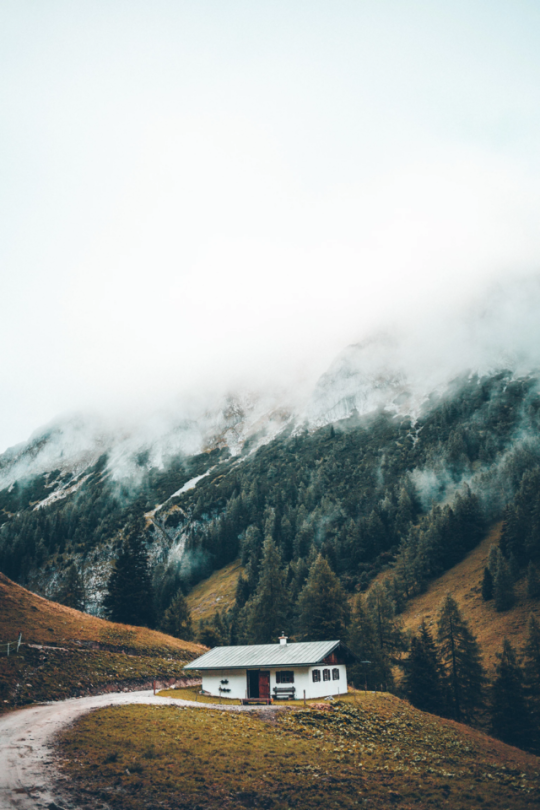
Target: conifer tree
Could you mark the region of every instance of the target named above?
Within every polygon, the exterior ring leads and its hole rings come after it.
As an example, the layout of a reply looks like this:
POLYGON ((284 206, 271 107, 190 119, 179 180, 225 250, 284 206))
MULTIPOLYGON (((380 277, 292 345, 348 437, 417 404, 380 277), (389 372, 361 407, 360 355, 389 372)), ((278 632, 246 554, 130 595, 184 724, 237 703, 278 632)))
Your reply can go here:
POLYGON ((279 550, 270 536, 265 538, 257 588, 255 592, 244 608, 244 613, 246 622, 247 640, 252 643, 275 643, 286 627, 289 606, 286 585, 286 579, 279 550))
POLYGON ((351 681, 357 688, 365 688, 371 690, 378 690, 383 689, 387 691, 393 688, 393 679, 390 661, 388 655, 381 649, 376 628, 370 613, 366 608, 364 600, 359 594, 355 602, 348 638, 348 644, 355 657, 355 661, 348 669, 348 674, 351 681))
POLYGON ((104 604, 107 615, 113 621, 129 624, 152 627, 154 622, 153 601, 153 592, 149 569, 148 558, 142 534, 142 522, 139 518, 130 528, 129 534, 124 541, 117 561, 109 579, 104 604))
POLYGON ((199 629, 197 635, 197 640, 206 646, 212 648, 224 645, 228 643, 227 632, 221 615, 218 610, 210 621, 205 620, 201 620, 199 624, 199 629))
POLYGON ((381 649, 391 656, 405 649, 406 645, 400 623, 396 618, 393 601, 384 586, 377 582, 371 589, 367 597, 366 605, 374 623, 381 649))
POLYGON ((489 550, 488 563, 488 567, 493 579, 495 578, 496 574, 500 550, 497 546, 491 545, 489 550))
POLYGON ((187 602, 180 588, 168 608, 164 613, 161 624, 161 629, 166 633, 180 639, 188 640, 192 640, 193 636, 192 620, 187 602))
POLYGON ((64 582, 56 598, 58 602, 69 607, 74 608, 81 611, 85 611, 86 600, 84 584, 82 577, 74 561, 68 569, 64 582))
POLYGON ((437 638, 441 659, 446 673, 451 711, 456 720, 470 719, 482 705, 485 676, 481 661, 480 650, 476 639, 469 629, 467 624, 462 617, 457 604, 449 593, 443 602, 438 616, 437 638))
POLYGON ((344 637, 349 618, 349 609, 347 597, 337 577, 331 569, 327 561, 319 554, 312 565, 305 585, 300 594, 297 605, 298 615, 298 631, 301 638, 311 641, 324 640, 340 640, 344 637))
POLYGON ((482 585, 482 597, 484 601, 490 601, 493 597, 493 578, 490 569, 486 566, 484 570, 482 585))
POLYGON ((239 609, 243 608, 247 601, 250 595, 248 579, 247 581, 242 574, 240 574, 237 583, 235 595, 235 603, 238 608, 239 609))
POLYGON ((528 634, 524 649, 524 668, 526 689, 537 731, 540 731, 540 625, 532 613, 528 623, 528 634))
POLYGON ((540 578, 538 570, 532 561, 530 560, 527 571, 527 594, 530 599, 538 599, 540 596, 540 578))
POLYGON ((404 682, 404 690, 411 703, 421 710, 437 714, 443 714, 445 706, 445 694, 443 678, 443 671, 438 652, 430 633, 424 622, 420 626, 418 635, 411 638, 411 645, 404 682))
POLYGON ((516 654, 510 642, 504 638, 502 653, 498 655, 499 661, 496 670, 496 677, 491 690, 491 729, 494 735, 507 743, 527 748, 532 745, 532 725, 530 713, 526 702, 522 670, 516 658, 516 654))
POLYGON ((509 566, 501 552, 499 551, 497 557, 497 562, 496 571, 493 584, 493 590, 496 610, 500 612, 505 611, 511 608, 515 601, 515 597, 513 579, 509 566))

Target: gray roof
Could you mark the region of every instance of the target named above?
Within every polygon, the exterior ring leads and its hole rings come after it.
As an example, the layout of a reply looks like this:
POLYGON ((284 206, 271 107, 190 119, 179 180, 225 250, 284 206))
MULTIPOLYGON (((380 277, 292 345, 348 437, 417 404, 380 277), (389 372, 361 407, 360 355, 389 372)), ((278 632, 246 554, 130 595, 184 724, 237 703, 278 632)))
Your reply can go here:
POLYGON ((340 641, 320 641, 316 642, 291 643, 284 645, 280 644, 216 647, 184 666, 184 670, 242 669, 247 668, 260 667, 307 666, 319 663, 340 645, 340 641))

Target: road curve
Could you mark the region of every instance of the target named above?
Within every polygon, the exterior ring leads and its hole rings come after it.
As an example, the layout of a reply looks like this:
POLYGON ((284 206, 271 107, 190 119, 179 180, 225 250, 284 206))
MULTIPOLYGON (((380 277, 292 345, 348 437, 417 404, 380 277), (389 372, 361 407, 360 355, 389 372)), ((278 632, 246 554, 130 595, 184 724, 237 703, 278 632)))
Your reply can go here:
MULTIPOLYGON (((55 806, 55 800, 53 783, 54 767, 52 740, 57 732, 91 709, 113 705, 130 704, 142 704, 186 706, 231 711, 259 710, 263 707, 221 706, 156 696, 149 690, 129 693, 118 693, 71 699, 22 709, 0 717, 0 810, 33 810, 55 806)), ((58 806, 63 806, 61 800, 57 799, 58 806)))

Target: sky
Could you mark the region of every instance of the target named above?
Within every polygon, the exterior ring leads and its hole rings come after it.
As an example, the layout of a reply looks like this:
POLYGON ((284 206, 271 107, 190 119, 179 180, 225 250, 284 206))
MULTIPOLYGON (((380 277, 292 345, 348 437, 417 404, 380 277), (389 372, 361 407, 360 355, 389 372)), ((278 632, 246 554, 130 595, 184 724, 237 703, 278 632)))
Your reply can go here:
POLYGON ((210 392, 243 386, 310 385, 341 349, 388 324, 436 323, 450 309, 466 308, 492 286, 539 273, 540 252, 540 6, 537 2, 485 0, 244 0, 2 0, 0 16, 0 453, 60 414, 78 411, 119 412, 151 411, 189 391, 210 392))

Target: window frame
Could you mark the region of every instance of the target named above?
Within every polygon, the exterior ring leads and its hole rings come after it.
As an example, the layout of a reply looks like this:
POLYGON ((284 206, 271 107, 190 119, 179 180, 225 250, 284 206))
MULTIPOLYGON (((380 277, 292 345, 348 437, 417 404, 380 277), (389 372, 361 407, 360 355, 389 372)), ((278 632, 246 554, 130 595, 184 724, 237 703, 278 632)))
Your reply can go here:
POLYGON ((317 683, 321 682, 321 673, 320 669, 313 669, 312 672, 312 681, 313 683, 317 683))
POLYGON ((332 669, 332 680, 340 680, 340 671, 338 667, 336 667, 332 669))
POLYGON ((275 675, 276 679, 276 684, 294 684, 295 680, 294 675, 294 670, 284 670, 282 671, 276 671, 275 675))
POLYGON ((323 668, 323 682, 326 682, 331 680, 331 673, 329 668, 325 668, 324 670, 323 668))

